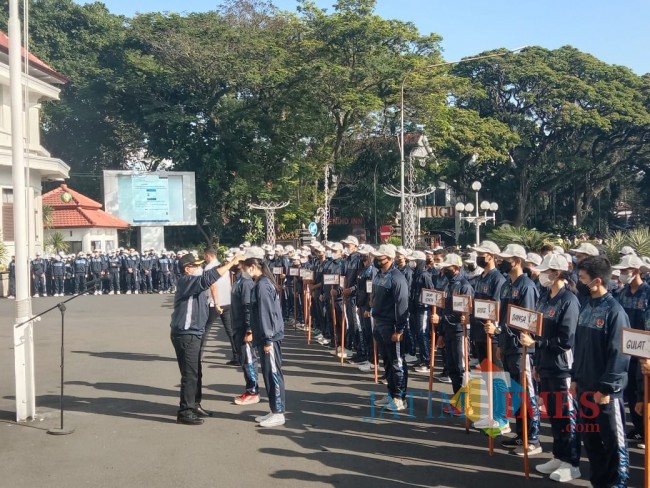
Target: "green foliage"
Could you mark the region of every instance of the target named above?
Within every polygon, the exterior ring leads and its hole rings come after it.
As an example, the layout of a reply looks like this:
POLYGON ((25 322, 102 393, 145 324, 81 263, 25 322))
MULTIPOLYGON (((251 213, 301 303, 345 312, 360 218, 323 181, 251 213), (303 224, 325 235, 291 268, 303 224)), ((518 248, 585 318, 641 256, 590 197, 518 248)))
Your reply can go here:
POLYGON ((384 242, 387 244, 392 244, 396 246, 400 246, 402 243, 401 238, 396 236, 391 236, 384 242))
POLYGON ((53 208, 49 205, 43 205, 42 208, 42 215, 43 225, 45 229, 49 229, 52 227, 53 223, 53 208))
POLYGON ((2 238, 2 234, 0 231, 0 264, 6 263, 7 261, 8 256, 6 244, 2 238))
POLYGON ((624 232, 618 231, 608 236, 604 243, 603 248, 607 256, 614 265, 620 261, 620 250, 625 246, 629 246, 634 249, 638 256, 650 256, 650 228, 644 227, 630 230, 624 232))
POLYGON ((538 252, 544 244, 550 244, 555 245, 556 241, 551 234, 528 228, 511 226, 507 224, 493 230, 487 234, 487 239, 493 241, 502 249, 509 244, 519 244, 525 247, 528 252, 538 252))
POLYGON ((60 231, 50 232, 45 241, 45 246, 49 253, 69 253, 70 245, 68 241, 66 241, 64 236, 60 231))

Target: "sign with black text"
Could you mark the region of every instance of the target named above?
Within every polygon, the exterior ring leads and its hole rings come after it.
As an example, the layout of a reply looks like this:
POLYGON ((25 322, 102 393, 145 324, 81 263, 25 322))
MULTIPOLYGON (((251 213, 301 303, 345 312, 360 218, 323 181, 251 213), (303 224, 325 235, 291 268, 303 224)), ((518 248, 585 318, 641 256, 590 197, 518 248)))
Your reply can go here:
POLYGON ((539 336, 542 336, 543 317, 543 313, 509 304, 508 313, 508 326, 516 329, 522 331, 539 336))

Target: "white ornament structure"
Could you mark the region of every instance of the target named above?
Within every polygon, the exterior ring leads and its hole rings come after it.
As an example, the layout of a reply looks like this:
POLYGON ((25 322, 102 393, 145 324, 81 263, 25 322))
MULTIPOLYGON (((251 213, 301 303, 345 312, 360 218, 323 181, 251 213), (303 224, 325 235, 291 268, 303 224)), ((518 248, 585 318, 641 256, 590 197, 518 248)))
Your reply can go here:
POLYGON ((266 220, 266 243, 275 246, 276 237, 275 232, 275 211, 279 209, 287 207, 290 203, 290 200, 285 202, 278 203, 268 202, 262 202, 258 204, 249 204, 249 208, 261 210, 265 210, 266 220))

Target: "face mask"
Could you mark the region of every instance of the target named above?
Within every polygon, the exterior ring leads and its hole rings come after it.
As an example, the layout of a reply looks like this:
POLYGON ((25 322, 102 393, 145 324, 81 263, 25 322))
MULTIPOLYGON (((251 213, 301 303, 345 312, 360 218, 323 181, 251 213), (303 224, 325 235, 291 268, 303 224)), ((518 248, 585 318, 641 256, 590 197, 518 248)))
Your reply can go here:
POLYGON ((472 263, 468 264, 467 265, 467 270, 471 272, 475 271, 476 269, 476 265, 472 263))
POLYGON ((192 273, 193 276, 201 276, 203 273, 203 268, 199 267, 196 267, 192 273))
POLYGON ((374 259, 373 264, 374 265, 376 269, 380 270, 384 267, 383 266, 382 262, 378 259, 374 259))
POLYGON ((591 295, 591 287, 593 283, 596 280, 592 280, 589 284, 585 284, 581 281, 579 280, 576 286, 578 292, 583 295, 591 295))
POLYGON ((509 263, 511 262, 503 260, 499 265, 499 269, 502 273, 509 274, 512 269, 512 263, 509 263))
POLYGON ((620 274, 619 279, 620 282, 626 285, 631 283, 633 281, 634 277, 634 275, 632 274, 620 274))
POLYGON ((332 251, 326 251, 326 258, 331 258, 332 256, 332 251))
POLYGON ((547 273, 541 273, 539 276, 539 282, 542 287, 546 288, 550 288, 554 282, 552 278, 551 279, 547 273))
POLYGON ((443 272, 446 278, 449 280, 453 279, 456 275, 453 270, 449 268, 445 268, 443 272))
POLYGON ((485 256, 477 256, 476 263, 478 267, 484 268, 487 266, 487 262, 485 256))

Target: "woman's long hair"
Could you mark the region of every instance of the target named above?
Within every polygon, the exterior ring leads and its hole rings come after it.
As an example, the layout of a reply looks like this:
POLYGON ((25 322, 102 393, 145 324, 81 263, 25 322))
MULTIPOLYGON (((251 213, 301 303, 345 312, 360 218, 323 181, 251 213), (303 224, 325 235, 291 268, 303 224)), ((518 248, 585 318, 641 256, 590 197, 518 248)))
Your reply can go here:
POLYGON ((272 282, 275 287, 277 292, 280 293, 282 288, 280 284, 277 283, 275 277, 266 263, 262 260, 254 258, 250 258, 244 261, 244 265, 248 267, 253 266, 253 265, 257 267, 261 270, 263 276, 266 276, 272 282))

